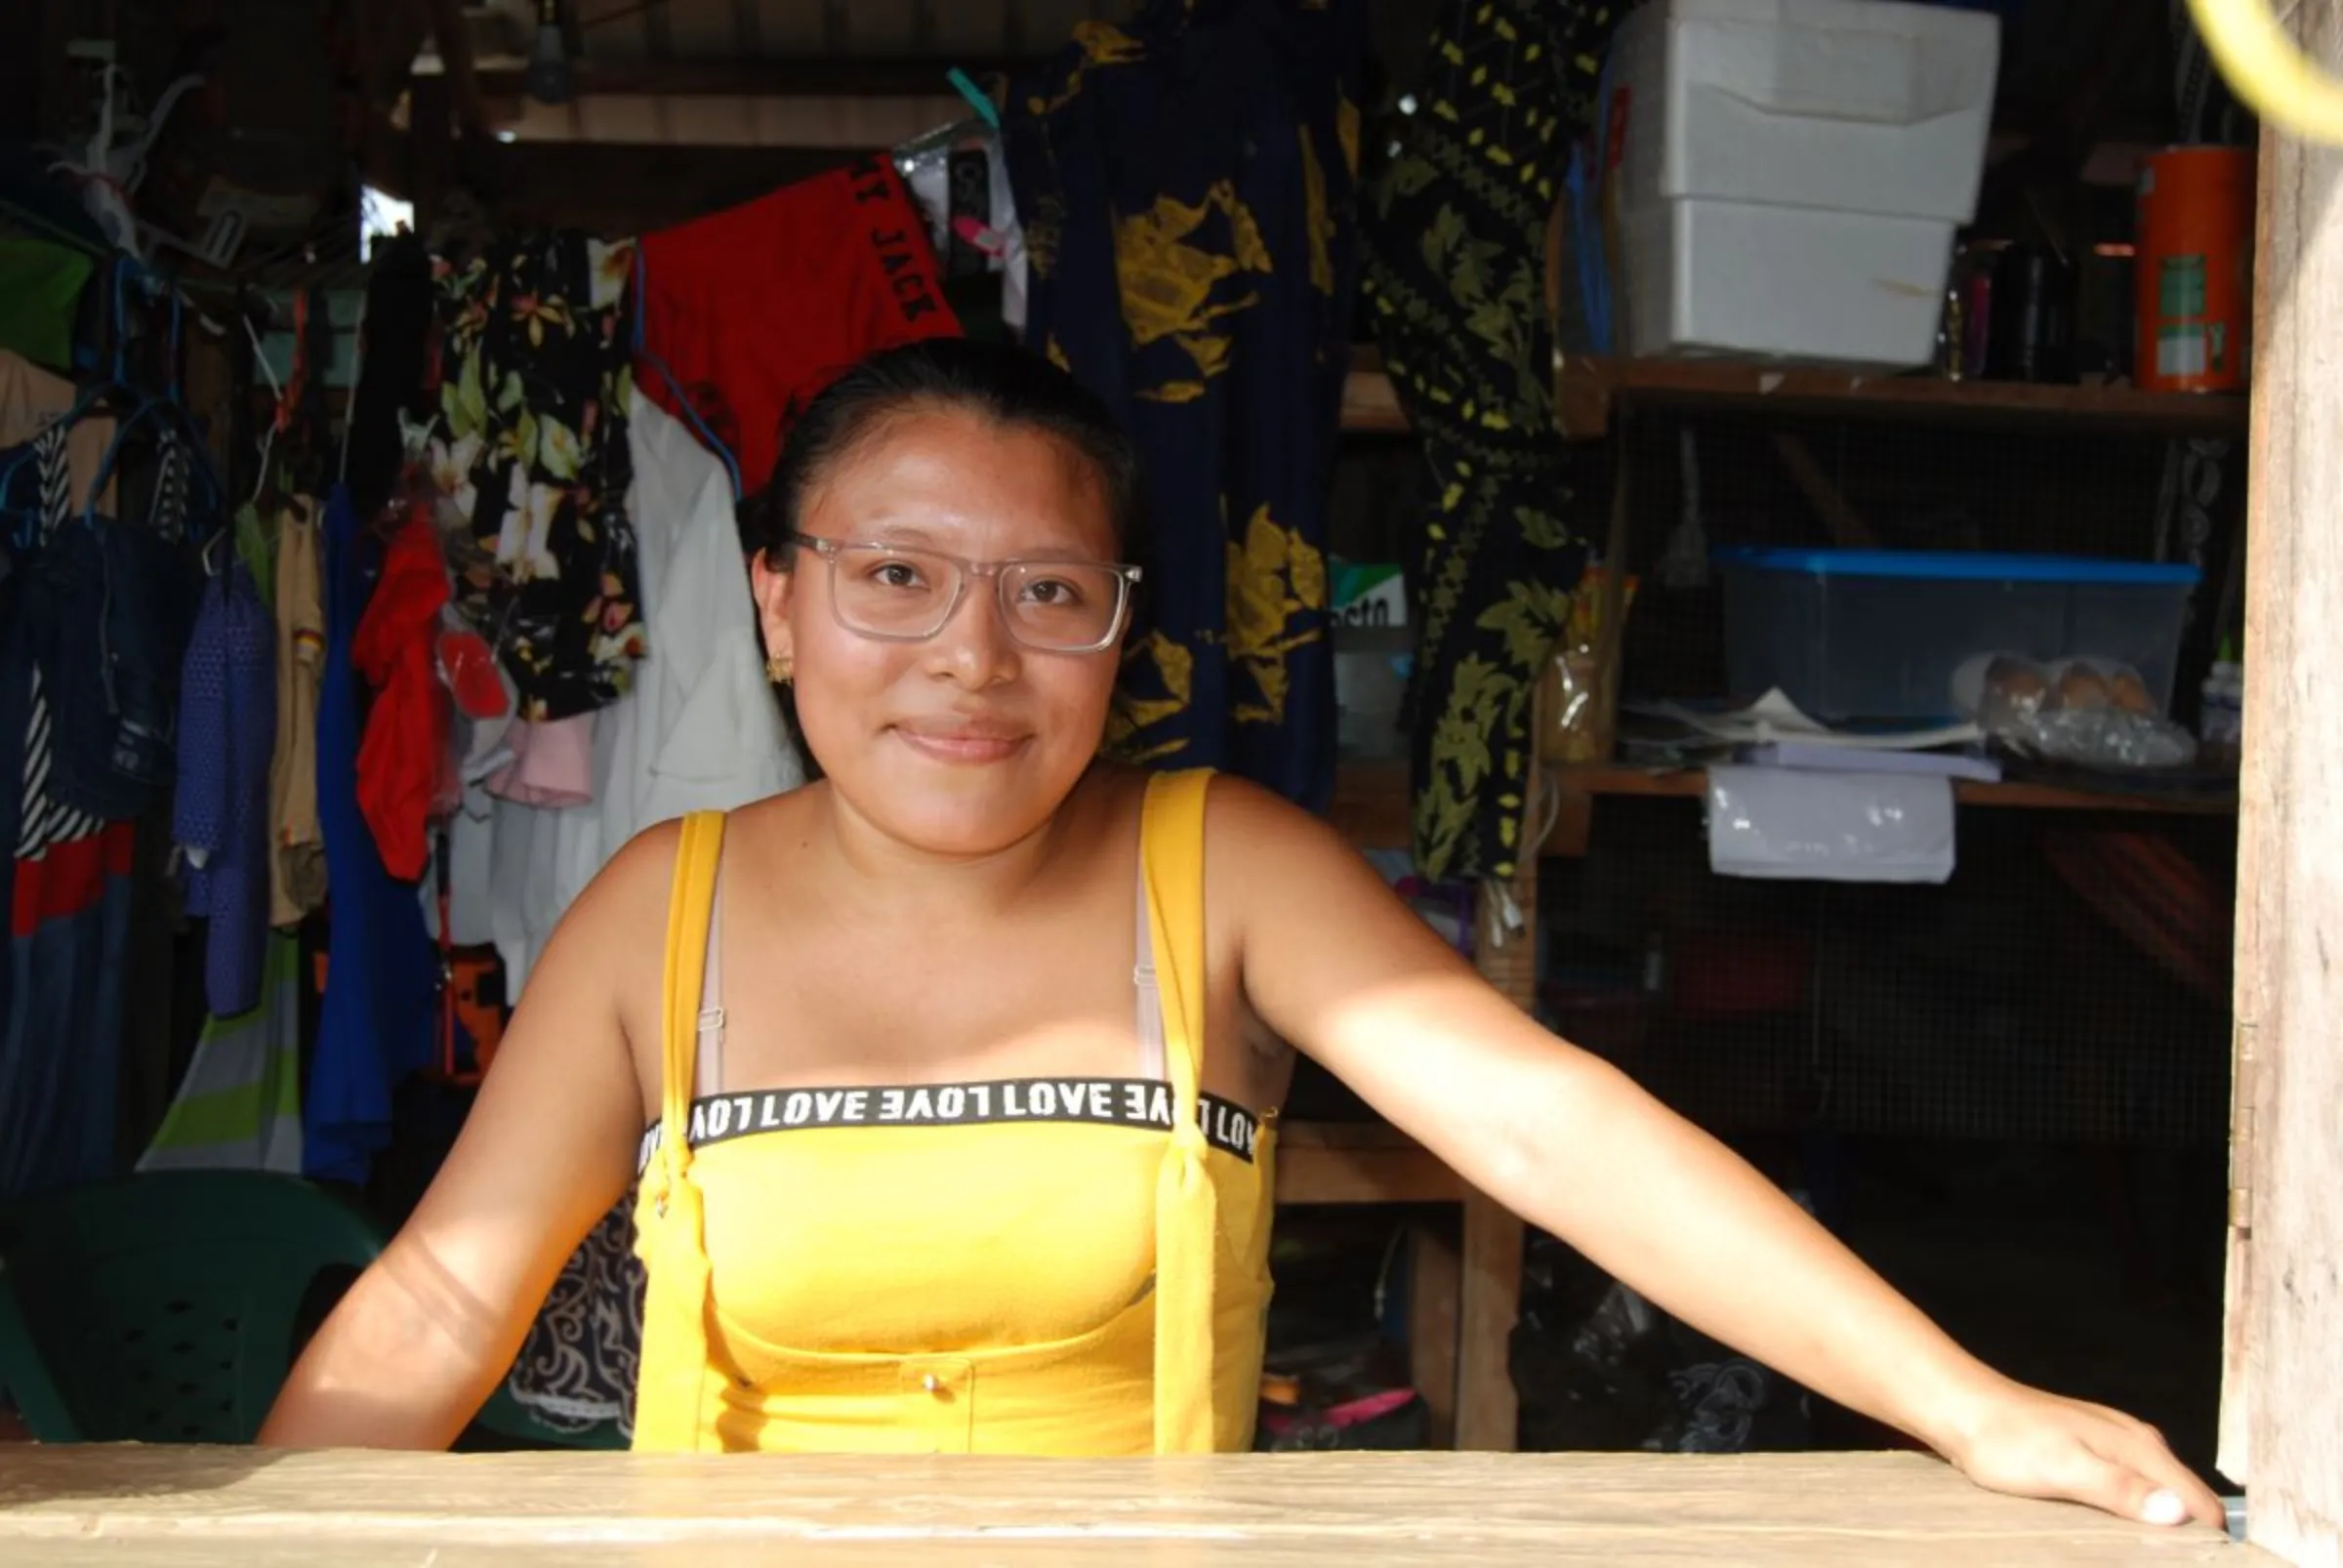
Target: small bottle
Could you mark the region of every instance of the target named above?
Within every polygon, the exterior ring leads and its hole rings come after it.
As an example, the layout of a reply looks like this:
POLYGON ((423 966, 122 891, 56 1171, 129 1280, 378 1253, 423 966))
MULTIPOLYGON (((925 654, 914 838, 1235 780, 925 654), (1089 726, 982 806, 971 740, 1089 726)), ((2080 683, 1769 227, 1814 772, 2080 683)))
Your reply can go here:
POLYGON ((1963 380, 1966 367, 1966 311, 1960 283, 1956 280, 1948 288, 1937 339, 1937 369, 1945 379, 1955 382, 1963 380))
POLYGON ((2240 757, 2243 676, 2241 661, 2237 658, 2232 647, 2226 641, 2202 683, 2199 722, 2200 759, 2219 765, 2235 765, 2240 757))

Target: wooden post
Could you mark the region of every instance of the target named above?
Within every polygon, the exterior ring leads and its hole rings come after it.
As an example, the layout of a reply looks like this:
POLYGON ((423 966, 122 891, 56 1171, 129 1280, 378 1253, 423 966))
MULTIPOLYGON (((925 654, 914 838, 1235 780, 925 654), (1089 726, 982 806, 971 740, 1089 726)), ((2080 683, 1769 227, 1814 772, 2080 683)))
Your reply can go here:
POLYGON ((1411 1227, 1410 1377, 1426 1408, 1425 1447, 1435 1449, 1455 1447, 1461 1293, 1459 1250, 1440 1226, 1420 1220, 1411 1227))
MULTIPOLYGON (((2337 1118, 2343 1084, 2343 730, 2329 693, 2343 662, 2343 147, 2314 146, 2265 128, 2259 178, 2245 641, 2250 676, 2244 718, 2235 989, 2236 1063, 2229 1281, 2220 1469, 2247 1488, 2249 1539, 2296 1564, 2343 1560, 2343 1151, 2337 1118)), ((2329 74, 2343 62, 2343 5, 2312 0, 2296 13, 2308 55, 2329 74)))

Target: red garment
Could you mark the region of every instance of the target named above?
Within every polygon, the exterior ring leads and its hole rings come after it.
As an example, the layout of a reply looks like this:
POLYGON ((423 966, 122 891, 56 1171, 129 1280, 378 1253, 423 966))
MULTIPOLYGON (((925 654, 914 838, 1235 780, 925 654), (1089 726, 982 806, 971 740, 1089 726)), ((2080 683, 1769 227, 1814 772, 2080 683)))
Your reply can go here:
POLYGON ((449 599, 449 586, 435 532, 426 513, 412 511, 388 548, 382 571, 351 642, 352 664, 375 692, 357 757, 356 796, 386 868, 395 878, 418 881, 429 861, 429 824, 438 812, 452 769, 450 700, 437 673, 434 651, 440 612, 449 599))
POLYGON ((823 385, 869 352, 920 338, 960 335, 961 326, 945 296, 924 218, 890 164, 864 162, 784 187, 757 200, 639 238, 646 354, 637 370, 637 385, 676 418, 691 423, 655 360, 664 360, 701 419, 735 456, 745 495, 762 490, 775 467, 785 426, 823 385))
POLYGON ((137 824, 118 820, 104 824, 95 836, 50 845, 39 857, 16 861, 10 934, 17 939, 28 939, 41 925, 69 918, 95 907, 103 898, 109 879, 128 876, 134 867, 137 824))

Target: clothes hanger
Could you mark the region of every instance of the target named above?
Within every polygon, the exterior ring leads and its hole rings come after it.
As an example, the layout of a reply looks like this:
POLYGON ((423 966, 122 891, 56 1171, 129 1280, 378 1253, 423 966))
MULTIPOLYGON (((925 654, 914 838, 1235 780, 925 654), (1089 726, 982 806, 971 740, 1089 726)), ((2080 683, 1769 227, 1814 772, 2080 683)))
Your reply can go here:
MULTIPOLYGON (((120 422, 103 459, 84 510, 84 525, 96 526, 99 506, 131 434, 149 419, 159 421, 165 433, 176 438, 187 467, 187 529, 196 532, 198 519, 210 516, 219 527, 226 527, 226 492, 213 465, 205 436, 183 400, 177 371, 183 324, 183 305, 177 290, 168 290, 169 324, 166 342, 168 363, 165 392, 159 396, 146 392, 126 378, 125 330, 117 330, 115 348, 115 384, 139 401, 120 422)), ((115 288, 117 309, 121 309, 121 272, 117 272, 115 288)), ((121 265, 128 268, 139 265, 126 257, 121 265)), ((126 328, 126 315, 118 318, 126 328)))
MULTIPOLYGON (((110 398, 136 399, 142 394, 127 381, 121 258, 116 257, 108 270, 109 308, 103 319, 110 339, 111 361, 107 373, 81 388, 74 401, 48 426, 69 430, 86 418, 104 409, 110 398)), ((19 477, 33 471, 34 443, 27 439, 0 458, 0 516, 13 516, 18 519, 18 548, 26 549, 37 542, 37 530, 43 520, 37 494, 26 504, 12 506, 7 501, 19 477)), ((102 493, 103 485, 92 493, 102 493)))
POLYGON ((286 416, 284 389, 268 360, 265 345, 249 314, 240 318, 252 348, 255 366, 267 380, 272 392, 271 413, 265 425, 259 442, 259 475, 251 500, 252 506, 259 507, 269 489, 272 475, 270 461, 275 436, 286 416))
POLYGON ((709 428, 662 356, 647 347, 645 298, 645 266, 639 242, 636 243, 631 276, 634 295, 633 351, 637 359, 650 365, 664 381, 679 410, 709 449, 722 465, 730 480, 732 498, 736 507, 743 501, 743 485, 738 462, 728 446, 709 428))

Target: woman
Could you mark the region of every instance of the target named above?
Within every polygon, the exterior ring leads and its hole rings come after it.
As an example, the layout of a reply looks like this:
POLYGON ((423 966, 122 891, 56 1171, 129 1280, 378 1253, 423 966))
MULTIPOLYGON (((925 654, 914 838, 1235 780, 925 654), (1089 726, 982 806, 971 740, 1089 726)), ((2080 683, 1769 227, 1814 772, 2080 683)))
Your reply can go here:
POLYGON ((664 825, 631 844, 571 909, 532 979, 462 1136, 413 1218, 311 1342, 262 1435, 267 1444, 445 1446, 492 1390, 570 1249, 642 1170, 637 1220, 650 1275, 637 1446, 1097 1453, 1240 1448, 1249 1444, 1262 1342, 1274 1117, 1300 1049, 1471 1181, 1690 1322, 1831 1398, 1916 1435, 1989 1487, 2080 1501, 2150 1522, 2220 1521, 2219 1504, 2140 1423, 2009 1382, 1966 1355, 1763 1178, 1600 1061, 1554 1039, 1484 983, 1323 823, 1238 780, 1136 774, 1096 760, 1129 612, 1139 488, 1133 452, 1097 402, 1038 357, 942 340, 887 351, 845 374, 805 410, 774 482, 782 537, 752 568, 764 635, 823 780, 718 820, 664 825))

